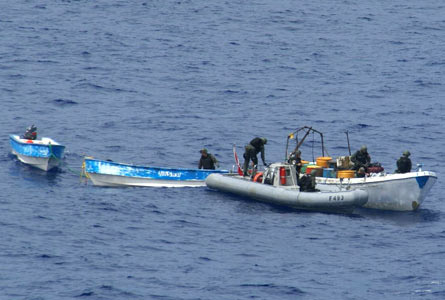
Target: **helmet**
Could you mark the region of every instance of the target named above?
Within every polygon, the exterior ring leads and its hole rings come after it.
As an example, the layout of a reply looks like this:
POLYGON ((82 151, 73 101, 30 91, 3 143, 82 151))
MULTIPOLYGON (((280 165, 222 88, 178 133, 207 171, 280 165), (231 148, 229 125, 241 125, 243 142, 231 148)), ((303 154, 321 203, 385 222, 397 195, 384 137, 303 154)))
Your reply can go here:
POLYGON ((208 150, 205 148, 202 149, 198 152, 203 153, 208 153, 208 150))
POLYGON ((403 156, 408 157, 410 156, 410 152, 406 150, 406 151, 403 152, 403 156))
POLYGON ((366 145, 362 145, 360 149, 361 152, 367 152, 367 146, 366 145))
POLYGON ((263 138, 265 137, 261 138, 264 144, 267 144, 267 138, 263 138))

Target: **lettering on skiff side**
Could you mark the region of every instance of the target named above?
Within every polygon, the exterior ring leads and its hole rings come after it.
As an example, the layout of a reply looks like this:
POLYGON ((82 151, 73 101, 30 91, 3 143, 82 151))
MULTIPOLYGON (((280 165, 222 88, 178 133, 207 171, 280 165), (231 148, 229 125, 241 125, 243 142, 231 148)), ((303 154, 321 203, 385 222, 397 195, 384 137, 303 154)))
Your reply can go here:
POLYGON ((176 173, 169 171, 158 171, 158 176, 163 177, 172 177, 179 178, 181 176, 180 173, 176 173))

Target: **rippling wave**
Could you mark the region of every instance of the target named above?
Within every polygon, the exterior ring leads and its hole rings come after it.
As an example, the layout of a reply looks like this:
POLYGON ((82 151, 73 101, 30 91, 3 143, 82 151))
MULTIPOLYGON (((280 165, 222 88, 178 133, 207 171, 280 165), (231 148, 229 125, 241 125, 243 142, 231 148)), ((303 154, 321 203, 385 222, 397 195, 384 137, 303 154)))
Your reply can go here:
MULTIPOLYGON (((290 0, 241 2, 199 1, 53 1, 35 4, 23 0, 11 1, 0 10, 0 21, 3 39, 0 48, 1 103, 0 126, 6 141, 0 145, 1 187, 0 299, 327 299, 442 299, 445 291, 441 242, 444 236, 442 223, 444 207, 443 184, 444 114, 443 3, 395 0, 390 2, 353 1, 296 3, 290 0), (323 132, 330 156, 346 155, 348 148, 345 132, 349 134, 352 151, 366 144, 374 161, 381 162, 387 171, 394 171, 396 160, 404 150, 411 150, 413 162, 438 173, 439 179, 419 211, 406 213, 358 210, 351 215, 313 213, 284 209, 204 189, 97 188, 79 177, 84 156, 136 164, 178 167, 196 167, 199 157, 198 150, 204 147, 216 155, 223 168, 232 169, 232 144, 240 149, 255 136, 267 136, 266 161, 282 161, 287 135, 305 124, 323 132), (23 165, 9 153, 8 134, 22 134, 31 123, 37 125, 39 136, 49 136, 68 147, 62 167, 48 174, 23 165)), ((310 135, 302 148, 303 158, 314 159, 321 143, 310 135)))

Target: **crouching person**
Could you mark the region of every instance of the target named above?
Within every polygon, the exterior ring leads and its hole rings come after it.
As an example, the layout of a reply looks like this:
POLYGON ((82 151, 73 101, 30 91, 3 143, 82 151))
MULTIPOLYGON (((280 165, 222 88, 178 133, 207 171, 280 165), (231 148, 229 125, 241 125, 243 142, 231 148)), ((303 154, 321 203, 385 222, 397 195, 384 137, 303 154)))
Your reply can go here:
POLYGON ((312 170, 310 174, 306 174, 301 177, 298 183, 301 192, 316 192, 320 190, 316 189, 316 179, 315 181, 317 171, 316 170, 312 170))

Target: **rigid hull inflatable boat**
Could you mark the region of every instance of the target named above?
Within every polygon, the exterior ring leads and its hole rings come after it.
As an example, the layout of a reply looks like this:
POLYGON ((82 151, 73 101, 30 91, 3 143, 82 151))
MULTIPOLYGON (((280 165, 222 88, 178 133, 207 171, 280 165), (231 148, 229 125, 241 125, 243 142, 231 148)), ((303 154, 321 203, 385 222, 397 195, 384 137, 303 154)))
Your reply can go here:
POLYGON ((229 174, 212 174, 207 177, 206 184, 209 188, 246 197, 263 202, 304 210, 334 212, 341 212, 345 213, 352 212, 355 207, 363 206, 367 202, 368 194, 366 191, 357 189, 352 191, 324 192, 300 192, 296 179, 296 174, 294 166, 286 163, 277 163, 269 166, 263 174, 258 174, 254 177, 244 177, 239 175, 229 174))

